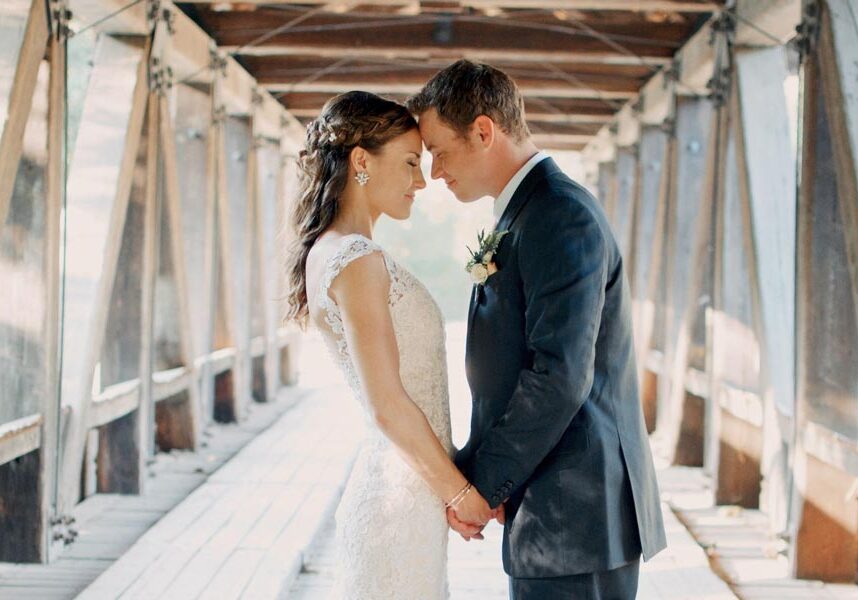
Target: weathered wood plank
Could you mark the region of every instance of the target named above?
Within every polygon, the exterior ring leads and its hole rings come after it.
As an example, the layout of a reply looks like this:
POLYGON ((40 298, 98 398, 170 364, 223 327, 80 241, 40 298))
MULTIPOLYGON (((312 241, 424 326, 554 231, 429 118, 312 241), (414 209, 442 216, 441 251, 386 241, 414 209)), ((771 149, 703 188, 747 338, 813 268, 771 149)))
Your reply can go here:
POLYGON ((4 494, 0 519, 0 561, 23 562, 39 562, 43 550, 40 542, 43 532, 37 528, 42 521, 42 508, 39 494, 41 466, 39 450, 34 450, 0 466, 0 490, 14 490, 14 494, 4 494))
POLYGON ((30 416, 0 425, 0 465, 4 464, 21 456, 41 447, 42 441, 42 427, 44 420, 41 414, 30 416))
POLYGON ((829 121, 840 200, 840 210, 844 224, 846 251, 853 294, 853 303, 858 319, 858 201, 858 99, 858 63, 853 59, 858 53, 858 11, 851 0, 827 0, 822 4, 821 25, 818 48, 821 81, 823 85, 826 109, 829 121))
POLYGON ((10 204, 19 163, 23 150, 24 134, 29 118, 38 79, 39 67, 44 57, 49 37, 49 30, 45 3, 41 0, 32 0, 31 6, 12 86, 10 92, 7 114, 1 116, 6 118, 0 137, 0 229, 5 225, 10 204))
POLYGON ((141 384, 139 378, 130 381, 112 385, 107 387, 99 394, 93 398, 90 414, 90 427, 99 427, 128 414, 137 409, 139 405, 141 384))
POLYGON ((152 395, 153 401, 158 402, 175 396, 187 390, 193 385, 195 385, 193 374, 187 367, 182 366, 172 369, 152 373, 153 387, 152 395))

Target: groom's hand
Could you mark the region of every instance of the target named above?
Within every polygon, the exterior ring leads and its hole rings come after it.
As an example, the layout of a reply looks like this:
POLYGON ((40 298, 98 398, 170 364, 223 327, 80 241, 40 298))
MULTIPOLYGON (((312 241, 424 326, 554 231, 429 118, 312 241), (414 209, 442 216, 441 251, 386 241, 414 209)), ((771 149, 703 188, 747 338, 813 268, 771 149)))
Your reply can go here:
POLYGON ((494 515, 493 516, 501 525, 505 524, 505 503, 501 503, 494 511, 494 515))
POLYGON ((475 539, 480 540, 485 539, 481 533, 482 527, 476 525, 472 525, 460 520, 456 515, 455 511, 451 508, 447 508, 446 514, 449 527, 460 534, 465 541, 470 541, 470 539, 475 539))

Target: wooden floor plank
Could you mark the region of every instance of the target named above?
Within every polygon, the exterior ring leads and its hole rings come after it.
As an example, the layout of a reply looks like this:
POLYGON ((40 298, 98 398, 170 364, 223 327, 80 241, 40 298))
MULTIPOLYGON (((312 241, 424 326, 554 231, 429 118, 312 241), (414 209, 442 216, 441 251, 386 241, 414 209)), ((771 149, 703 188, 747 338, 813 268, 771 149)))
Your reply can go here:
POLYGON ((265 554, 265 550, 241 548, 234 551, 210 583, 199 596, 200 600, 231 600, 239 598, 265 554))
POLYGON ((240 506, 246 491, 240 486, 230 488, 171 543, 160 551, 156 560, 150 564, 133 583, 118 597, 130 600, 145 600, 153 598, 160 598, 165 591, 202 546, 216 533, 240 506))

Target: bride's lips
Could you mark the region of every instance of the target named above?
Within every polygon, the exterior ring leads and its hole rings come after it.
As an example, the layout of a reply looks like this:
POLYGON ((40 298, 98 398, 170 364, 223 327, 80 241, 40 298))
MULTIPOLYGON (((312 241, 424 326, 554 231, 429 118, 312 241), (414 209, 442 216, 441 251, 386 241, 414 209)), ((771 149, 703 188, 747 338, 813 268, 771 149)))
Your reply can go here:
POLYGON ((452 188, 456 183, 456 180, 449 180, 451 181, 447 181, 446 184, 448 188, 452 188))

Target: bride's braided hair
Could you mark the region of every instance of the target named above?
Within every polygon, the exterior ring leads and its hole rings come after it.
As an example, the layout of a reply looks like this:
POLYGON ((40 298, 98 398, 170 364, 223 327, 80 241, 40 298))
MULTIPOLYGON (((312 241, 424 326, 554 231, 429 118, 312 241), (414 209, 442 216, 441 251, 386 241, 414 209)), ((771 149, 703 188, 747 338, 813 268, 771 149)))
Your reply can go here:
POLYGON ((305 269, 309 251, 321 234, 331 226, 339 211, 339 200, 349 178, 349 157, 352 150, 358 146, 374 154, 389 141, 417 127, 416 121, 404 106, 368 92, 352 91, 334 97, 325 104, 319 116, 308 124, 305 145, 298 155, 299 179, 299 190, 292 214, 292 225, 295 230, 296 238, 287 261, 290 283, 287 319, 305 325, 308 314, 308 304, 305 269))

